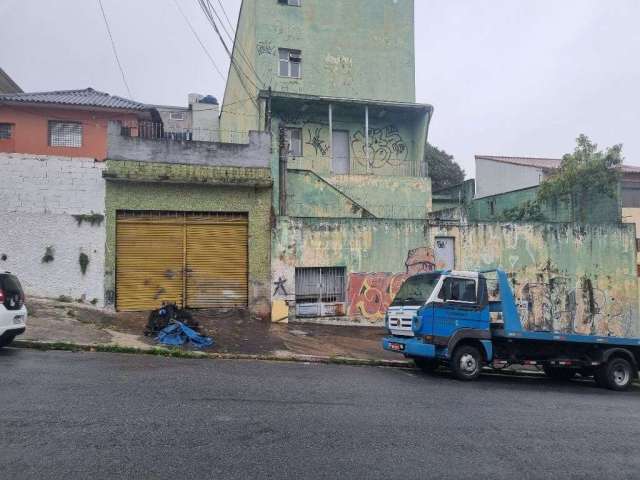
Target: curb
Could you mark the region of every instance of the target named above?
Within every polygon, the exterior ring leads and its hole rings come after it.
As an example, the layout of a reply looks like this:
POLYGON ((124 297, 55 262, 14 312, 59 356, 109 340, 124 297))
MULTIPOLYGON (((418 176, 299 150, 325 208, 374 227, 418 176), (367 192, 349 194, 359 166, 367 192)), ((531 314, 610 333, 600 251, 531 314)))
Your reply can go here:
POLYGON ((151 347, 147 349, 132 347, 123 347, 116 345, 89 345, 64 342, 45 342, 26 340, 13 340, 11 347, 47 351, 93 352, 150 355, 178 358, 195 359, 230 360, 286 362, 346 365, 359 366, 370 366, 400 368, 411 369, 415 368, 413 362, 405 361, 360 359, 351 357, 323 356, 293 354, 284 356, 223 353, 211 353, 196 351, 189 351, 159 347, 151 347))

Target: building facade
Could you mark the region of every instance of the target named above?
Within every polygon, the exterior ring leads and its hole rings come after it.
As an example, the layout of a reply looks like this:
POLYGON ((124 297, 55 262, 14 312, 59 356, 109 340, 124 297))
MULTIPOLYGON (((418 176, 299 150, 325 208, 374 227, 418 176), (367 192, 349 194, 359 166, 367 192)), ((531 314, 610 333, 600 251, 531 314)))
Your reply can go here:
POLYGON ((222 108, 221 121, 222 129, 241 130, 253 128, 272 132, 273 143, 270 164, 274 180, 273 203, 275 226, 272 236, 272 320, 277 321, 321 317, 345 322, 362 321, 363 314, 348 293, 363 277, 372 276, 390 281, 407 270, 407 251, 421 252, 424 243, 404 234, 414 230, 415 219, 424 219, 431 208, 431 187, 422 158, 433 107, 415 103, 415 68, 413 0, 304 1, 246 0, 242 3, 234 49, 234 57, 222 108), (367 254, 368 248, 361 237, 367 237, 369 242, 384 231, 389 234, 386 241, 395 238, 408 246, 402 255, 367 254), (314 244, 296 243, 296 255, 289 255, 293 240, 304 231, 314 232, 314 244), (348 245, 361 245, 363 254, 354 254, 348 245))

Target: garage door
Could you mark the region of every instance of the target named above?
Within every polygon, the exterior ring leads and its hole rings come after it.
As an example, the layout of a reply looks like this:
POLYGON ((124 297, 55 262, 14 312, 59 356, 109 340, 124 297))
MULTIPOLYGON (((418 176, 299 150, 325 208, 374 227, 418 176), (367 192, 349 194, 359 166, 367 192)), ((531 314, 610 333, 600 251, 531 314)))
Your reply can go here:
POLYGON ((158 308, 164 302, 173 302, 188 308, 221 308, 246 307, 248 300, 248 223, 246 215, 213 213, 160 213, 118 212, 117 219, 116 246, 116 306, 119 311, 138 311, 158 308))

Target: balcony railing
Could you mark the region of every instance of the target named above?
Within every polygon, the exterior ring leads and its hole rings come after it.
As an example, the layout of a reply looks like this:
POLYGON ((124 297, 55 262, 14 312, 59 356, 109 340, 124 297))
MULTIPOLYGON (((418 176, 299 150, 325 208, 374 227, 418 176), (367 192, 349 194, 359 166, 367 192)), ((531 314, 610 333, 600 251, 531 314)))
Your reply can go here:
POLYGON ((120 131, 122 136, 155 140, 163 140, 181 142, 201 142, 247 144, 249 143, 249 132, 245 131, 237 131, 218 129, 188 128, 171 128, 166 126, 161 123, 138 121, 120 122, 120 131))
POLYGON ((288 168, 293 169, 310 170, 321 173, 333 175, 369 175, 388 176, 411 177, 427 177, 427 168, 425 162, 412 159, 401 159, 393 158, 387 159, 383 157, 367 158, 363 156, 352 155, 348 160, 338 161, 329 157, 316 156, 311 156, 299 157, 289 156, 288 161, 288 168))

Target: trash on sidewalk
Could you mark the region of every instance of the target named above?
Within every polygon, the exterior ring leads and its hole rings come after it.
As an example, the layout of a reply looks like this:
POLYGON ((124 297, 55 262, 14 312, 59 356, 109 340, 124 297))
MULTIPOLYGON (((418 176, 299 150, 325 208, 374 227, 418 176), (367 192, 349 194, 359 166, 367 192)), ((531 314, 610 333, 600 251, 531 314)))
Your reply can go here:
POLYGON ((199 331, 199 323, 193 320, 191 313, 189 311, 179 308, 175 303, 166 303, 161 308, 151 312, 148 319, 147 325, 144 332, 145 336, 152 336, 156 335, 171 324, 174 319, 185 324, 194 330, 199 331))
POLYGON ((165 304, 159 309, 151 312, 144 332, 146 336, 156 335, 156 339, 160 344, 174 346, 181 346, 188 343, 197 348, 204 348, 212 346, 214 342, 212 338, 200 334, 200 327, 198 322, 193 319, 191 313, 186 310, 180 308, 175 304, 165 304))
POLYGON ((214 342, 212 338, 201 335, 180 321, 173 320, 172 323, 162 330, 159 333, 156 339, 159 343, 172 346, 181 346, 187 343, 189 343, 196 348, 204 348, 212 346, 214 342))

